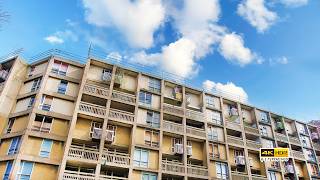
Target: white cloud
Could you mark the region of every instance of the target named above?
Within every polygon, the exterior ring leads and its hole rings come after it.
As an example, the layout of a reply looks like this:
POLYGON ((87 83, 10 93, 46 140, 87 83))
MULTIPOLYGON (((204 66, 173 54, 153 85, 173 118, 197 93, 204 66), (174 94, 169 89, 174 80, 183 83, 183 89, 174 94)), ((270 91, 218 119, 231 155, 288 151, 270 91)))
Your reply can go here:
POLYGON ((64 43, 64 40, 63 39, 58 37, 54 35, 51 35, 44 38, 44 40, 45 40, 51 44, 60 44, 64 43))
POLYGON ((288 7, 297 7, 302 6, 308 4, 308 0, 280 0, 280 4, 281 3, 288 7))
POLYGON ((225 83, 227 84, 218 83, 208 80, 207 80, 203 82, 203 87, 206 91, 210 92, 214 92, 219 94, 224 97, 237 100, 243 102, 248 102, 248 95, 242 87, 236 86, 234 83, 230 82, 225 83))
POLYGON ((85 8, 86 12, 86 19, 88 23, 103 27, 115 26, 120 32, 124 34, 129 43, 132 47, 143 48, 148 48, 152 46, 154 41, 154 33, 161 25, 164 21, 165 17, 165 10, 160 0, 139 0, 135 1, 125 0, 97 0, 93 1, 89 0, 83 0, 83 4, 85 8))
POLYGON ((285 56, 280 56, 282 57, 270 58, 269 61, 270 65, 274 65, 279 64, 285 65, 289 63, 289 61, 287 57, 285 56))
POLYGON ((112 59, 118 61, 122 61, 122 55, 118 52, 110 52, 107 56, 106 58, 108 59, 112 59))
MULTIPOLYGON (((219 51, 222 56, 229 61, 240 65, 243 66, 250 63, 255 60, 257 56, 253 53, 252 53, 250 49, 244 46, 244 42, 241 36, 234 33, 232 33, 224 35, 219 46, 219 51)), ((258 60, 259 64, 260 60, 258 60)))
POLYGON ((257 31, 261 33, 267 30, 270 26, 274 24, 278 17, 276 13, 272 11, 269 10, 265 5, 265 1, 263 0, 242 0, 242 1, 238 6, 237 13, 245 19, 253 26, 257 29, 257 31))

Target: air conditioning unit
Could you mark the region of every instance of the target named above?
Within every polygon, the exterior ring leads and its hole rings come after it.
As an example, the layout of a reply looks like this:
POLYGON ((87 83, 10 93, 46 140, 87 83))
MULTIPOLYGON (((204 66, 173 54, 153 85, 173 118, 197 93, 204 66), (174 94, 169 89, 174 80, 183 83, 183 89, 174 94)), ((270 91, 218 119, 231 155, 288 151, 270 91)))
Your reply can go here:
POLYGON ((174 145, 174 153, 177 154, 183 154, 183 145, 182 144, 178 144, 178 143, 174 145))
POLYGON ((241 166, 245 165, 245 160, 244 156, 236 156, 236 157, 235 161, 237 166, 241 166))
POLYGON ((109 143, 113 143, 114 142, 115 134, 113 130, 106 130, 106 141, 109 143))
POLYGON ((186 146, 187 150, 186 148, 187 152, 187 156, 192 156, 192 146, 188 145, 186 146))
POLYGON ((110 81, 111 79, 112 74, 109 72, 104 72, 102 75, 102 80, 105 81, 110 81))
POLYGON ((101 138, 102 130, 101 128, 94 127, 92 132, 91 133, 91 138, 94 139, 100 139, 101 138))
POLYGON ((293 165, 289 164, 285 166, 285 169, 287 173, 292 174, 294 173, 294 170, 293 165))

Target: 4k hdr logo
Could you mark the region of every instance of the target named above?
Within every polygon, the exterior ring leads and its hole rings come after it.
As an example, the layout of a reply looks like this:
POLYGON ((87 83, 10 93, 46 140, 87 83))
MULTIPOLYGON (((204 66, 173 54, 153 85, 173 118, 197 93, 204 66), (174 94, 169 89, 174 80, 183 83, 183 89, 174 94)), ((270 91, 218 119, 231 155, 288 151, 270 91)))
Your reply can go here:
POLYGON ((263 158, 289 158, 289 148, 261 148, 260 151, 260 157, 263 158))

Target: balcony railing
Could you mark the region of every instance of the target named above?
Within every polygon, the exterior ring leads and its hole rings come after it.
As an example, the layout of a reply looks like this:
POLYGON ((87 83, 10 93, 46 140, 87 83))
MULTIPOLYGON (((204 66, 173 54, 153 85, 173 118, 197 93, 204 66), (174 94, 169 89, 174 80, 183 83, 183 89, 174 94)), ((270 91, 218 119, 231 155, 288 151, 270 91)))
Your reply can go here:
POLYGON ((252 174, 252 180, 268 180, 268 178, 262 175, 260 175, 252 174))
POLYGON ((112 151, 104 150, 103 154, 102 155, 102 160, 105 165, 118 166, 129 166, 130 164, 130 158, 129 154, 123 153, 112 151))
POLYGON ((185 114, 184 113, 183 108, 181 107, 176 106, 168 104, 163 104, 163 110, 168 112, 171 113, 181 115, 185 114))
POLYGON ((128 180, 128 178, 124 177, 111 176, 107 175, 100 175, 99 178, 99 180, 128 180))
POLYGON ((278 141, 287 142, 288 142, 288 137, 287 139, 286 135, 279 133, 275 133, 276 138, 278 141))
POLYGON ((302 154, 304 153, 299 151, 293 150, 290 149, 291 155, 292 157, 296 159, 300 159, 304 160, 305 158, 304 154, 302 154))
POLYGON ((247 126, 244 126, 244 130, 247 132, 255 134, 259 134, 259 130, 256 128, 251 127, 247 126))
POLYGON ((262 146, 260 142, 258 142, 250 140, 246 140, 246 146, 250 148, 252 148, 258 150, 261 148, 262 148, 262 146))
POLYGON ((135 95, 130 94, 118 91, 113 90, 112 94, 112 98, 116 100, 117 100, 127 103, 134 103, 136 102, 136 98, 135 95))
POLYGON ((187 126, 186 130, 187 134, 196 135, 194 136, 204 137, 204 138, 206 137, 206 133, 204 129, 197 128, 189 126, 187 126))
POLYGON ((87 173, 83 172, 71 171, 65 170, 63 174, 63 180, 95 180, 95 174, 93 173, 87 173))
POLYGON ((94 96, 104 97, 102 98, 107 98, 109 93, 109 89, 107 88, 95 85, 86 83, 84 86, 83 91, 83 92, 94 96))
POLYGON ((162 171, 174 173, 184 173, 185 171, 185 169, 183 163, 172 161, 162 160, 162 171))
POLYGON ((237 145, 244 146, 244 143, 242 138, 238 137, 236 137, 228 135, 227 138, 228 143, 234 144, 237 145))
POLYGON ((299 138, 295 137, 288 136, 290 137, 289 138, 290 143, 296 144, 300 144, 299 138))
POLYGON ((174 133, 182 133, 184 132, 183 125, 181 124, 176 123, 164 120, 162 126, 165 131, 168 131, 174 133))
POLYGON ((134 114, 126 111, 122 111, 117 109, 110 109, 109 114, 108 118, 109 117, 111 119, 115 120, 119 120, 131 122, 134 122, 134 114))
POLYGON ((231 129, 240 130, 241 129, 241 125, 238 123, 232 121, 228 121, 227 119, 226 124, 226 126, 231 129))
POLYGON ((79 159, 88 160, 98 161, 99 157, 99 153, 98 149, 96 149, 84 147, 79 146, 71 145, 68 153, 68 157, 79 159))
POLYGON ((204 119, 204 114, 201 112, 191 110, 187 110, 186 113, 186 117, 189 119, 191 119, 199 121, 203 121, 204 119))
POLYGON ((195 165, 188 164, 187 167, 187 173, 189 174, 203 176, 208 176, 208 171, 207 167, 195 165))
POLYGON ((95 116, 100 118, 104 118, 106 114, 106 108, 102 106, 97 105, 85 102, 80 102, 79 106, 79 110, 80 112, 91 116, 95 116))
POLYGON ((239 179, 244 180, 249 180, 249 179, 248 175, 244 174, 244 173, 232 171, 231 174, 232 179, 234 179, 239 180, 237 179, 241 180, 239 179))

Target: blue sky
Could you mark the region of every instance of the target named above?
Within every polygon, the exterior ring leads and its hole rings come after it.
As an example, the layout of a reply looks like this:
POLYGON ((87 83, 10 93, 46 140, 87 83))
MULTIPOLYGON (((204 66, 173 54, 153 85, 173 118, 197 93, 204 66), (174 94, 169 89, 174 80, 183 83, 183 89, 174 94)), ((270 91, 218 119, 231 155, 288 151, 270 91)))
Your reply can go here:
POLYGON ((24 48, 24 56, 29 57, 50 48, 59 48, 82 55, 86 55, 90 43, 106 52, 115 54, 125 61, 149 65, 154 68, 168 71, 189 78, 197 86, 203 86, 209 91, 213 89, 230 92, 247 98, 250 104, 276 112, 298 120, 320 119, 320 112, 318 103, 320 99, 320 48, 319 44, 320 40, 320 1, 314 0, 189 0, 182 1, 158 0, 151 1, 147 0, 120 0, 116 1, 108 0, 79 0, 35 1, 2 0, 2 7, 11 14, 10 22, 3 24, 0 34, 0 56, 18 48, 24 48))

